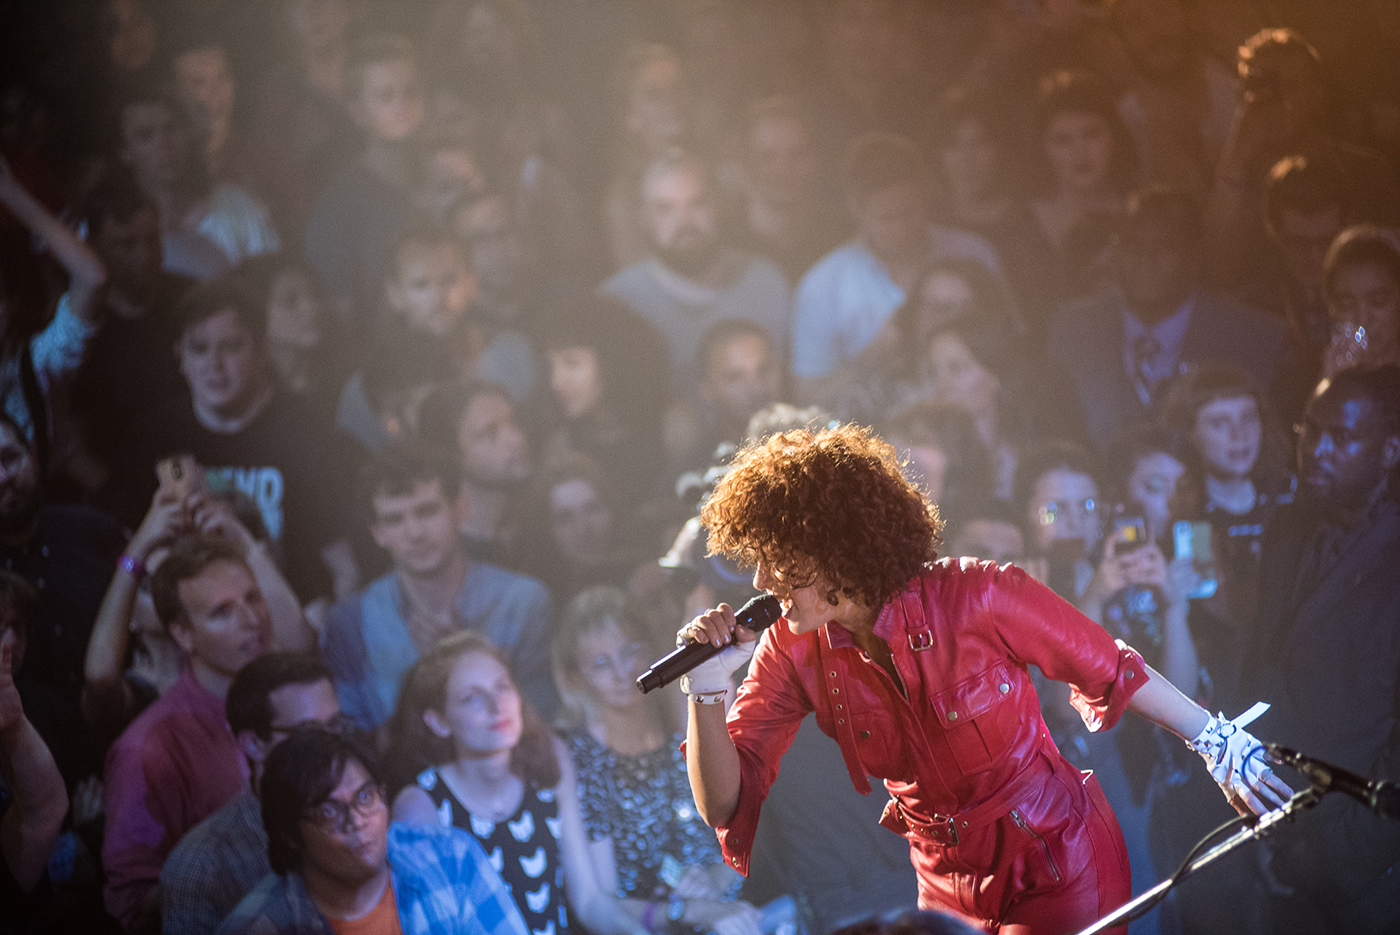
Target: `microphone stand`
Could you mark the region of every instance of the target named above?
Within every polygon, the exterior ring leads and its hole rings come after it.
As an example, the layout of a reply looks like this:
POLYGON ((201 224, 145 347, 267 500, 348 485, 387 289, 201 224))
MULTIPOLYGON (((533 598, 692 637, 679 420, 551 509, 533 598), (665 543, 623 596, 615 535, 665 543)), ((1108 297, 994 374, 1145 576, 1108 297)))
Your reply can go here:
POLYGON ((1166 897, 1169 891, 1200 869, 1212 863, 1251 840, 1261 839, 1279 824, 1290 821, 1299 813, 1315 806, 1329 789, 1313 784, 1309 788, 1295 794, 1281 807, 1266 813, 1221 842, 1183 865, 1177 872, 1090 926, 1079 931, 1076 935, 1093 935, 1141 916, 1166 897))

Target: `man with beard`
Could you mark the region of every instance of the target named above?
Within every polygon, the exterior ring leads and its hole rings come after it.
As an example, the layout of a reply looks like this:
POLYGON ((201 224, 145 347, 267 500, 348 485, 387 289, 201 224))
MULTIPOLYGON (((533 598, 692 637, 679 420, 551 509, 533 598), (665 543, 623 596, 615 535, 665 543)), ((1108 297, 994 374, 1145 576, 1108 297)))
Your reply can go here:
MULTIPOLYGON (((1400 566, 1400 488, 1393 477, 1400 460, 1400 368, 1389 365, 1371 369, 1341 371, 1308 403, 1298 430, 1298 501, 1280 511, 1264 542, 1257 657, 1247 671, 1246 692, 1262 692, 1275 706, 1259 723, 1259 735, 1364 776, 1400 780, 1400 591, 1395 587, 1394 569, 1400 566)), ((1275 892, 1266 902, 1275 931, 1375 933, 1400 931, 1400 824, 1384 821, 1348 798, 1335 794, 1270 842, 1275 892)))
POLYGON ((736 251, 721 243, 719 215, 711 169, 693 156, 678 151, 654 160, 641 177, 641 198, 645 222, 654 255, 615 274, 601 287, 603 292, 621 300, 656 327, 669 345, 674 388, 680 399, 694 399, 700 382, 696 362, 702 337, 712 326, 728 318, 746 319, 766 327, 779 347, 785 347, 789 324, 790 288, 781 271, 769 260, 736 251))
POLYGON ((370 515, 370 532, 376 544, 391 555, 393 570, 332 609, 321 639, 323 660, 334 676, 343 711, 362 729, 369 730, 382 726, 393 713, 404 676, 419 656, 445 637, 464 628, 480 633, 504 654, 522 694, 546 718, 560 705, 547 650, 551 640, 552 611, 549 593, 539 581, 468 557, 459 532, 466 504, 455 471, 447 461, 430 452, 402 449, 379 455, 362 476, 361 500, 370 515))
MULTIPOLYGON (((79 704, 87 642, 107 584, 112 576, 126 540, 118 521, 108 514, 91 506, 74 504, 44 505, 35 447, 8 413, 0 410, 0 567, 18 574, 36 589, 39 600, 37 613, 28 628, 22 678, 41 687, 56 710, 45 713, 65 723, 82 723, 79 704)), ((57 750, 69 785, 100 769, 100 762, 85 736, 65 736, 57 750)))

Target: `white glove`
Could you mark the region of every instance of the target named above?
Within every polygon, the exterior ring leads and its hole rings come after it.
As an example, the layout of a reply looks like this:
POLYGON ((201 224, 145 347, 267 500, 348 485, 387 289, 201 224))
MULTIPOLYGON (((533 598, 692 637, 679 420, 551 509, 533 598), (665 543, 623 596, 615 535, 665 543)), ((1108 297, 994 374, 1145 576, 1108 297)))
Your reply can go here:
POLYGON ((1233 720, 1226 720, 1223 713, 1210 717, 1206 726, 1195 739, 1186 744, 1202 756, 1210 773, 1232 803, 1237 799, 1250 803, 1257 800, 1257 790, 1266 784, 1262 774, 1270 771, 1262 743, 1243 728, 1268 710, 1270 704, 1259 702, 1233 720))
MULTIPOLYGON (((757 644, 757 640, 737 642, 724 647, 719 653, 702 663, 680 678, 681 691, 688 695, 700 693, 711 693, 725 691, 733 687, 732 673, 746 664, 753 655, 757 644)), ((678 635, 678 644, 684 644, 684 635, 678 635)))

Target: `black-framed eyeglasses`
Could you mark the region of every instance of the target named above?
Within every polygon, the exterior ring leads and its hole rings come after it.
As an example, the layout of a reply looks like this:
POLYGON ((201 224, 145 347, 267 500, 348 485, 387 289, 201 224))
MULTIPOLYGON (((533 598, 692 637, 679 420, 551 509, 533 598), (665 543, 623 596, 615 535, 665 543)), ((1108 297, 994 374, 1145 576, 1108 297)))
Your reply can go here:
POLYGON ((352 813, 363 820, 373 817, 386 806, 386 796, 384 787, 372 781, 366 783, 354 792, 349 803, 334 799, 327 799, 306 811, 303 817, 326 833, 342 833, 348 831, 352 813))
POLYGON ((303 730, 314 729, 324 730, 342 736, 346 736, 354 732, 356 726, 353 720, 346 714, 340 713, 325 721, 312 719, 300 721, 290 725, 278 725, 274 724, 269 726, 269 734, 274 735, 278 734, 287 735, 303 730))

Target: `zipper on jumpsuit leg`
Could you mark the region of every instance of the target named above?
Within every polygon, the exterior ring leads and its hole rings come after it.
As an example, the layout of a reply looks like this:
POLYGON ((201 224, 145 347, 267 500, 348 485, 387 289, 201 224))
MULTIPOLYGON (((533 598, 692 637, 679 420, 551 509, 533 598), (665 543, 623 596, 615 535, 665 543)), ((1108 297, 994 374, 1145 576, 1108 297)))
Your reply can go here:
POLYGON ((1011 809, 1010 815, 1017 826, 1031 835, 1037 842, 1045 858, 1055 881, 1059 883, 1062 879, 1061 874, 1053 858, 1047 841, 1036 831, 1032 828, 1018 809, 1011 809))

